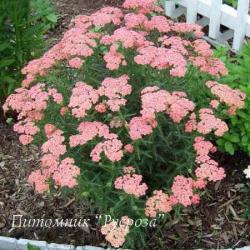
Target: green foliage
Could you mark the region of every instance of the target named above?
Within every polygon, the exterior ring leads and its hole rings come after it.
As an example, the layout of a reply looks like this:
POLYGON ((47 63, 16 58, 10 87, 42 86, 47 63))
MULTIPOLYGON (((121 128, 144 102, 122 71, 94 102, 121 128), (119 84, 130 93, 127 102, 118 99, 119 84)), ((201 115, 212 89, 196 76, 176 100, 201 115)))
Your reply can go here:
POLYGON ((227 152, 232 155, 233 155, 236 150, 242 150, 250 155, 250 75, 249 71, 250 65, 250 44, 247 44, 242 50, 238 56, 234 57, 230 57, 227 49, 218 49, 216 53, 221 59, 225 61, 229 70, 228 76, 222 78, 220 82, 228 84, 231 88, 238 88, 246 94, 245 104, 244 108, 237 111, 237 115, 229 117, 228 122, 230 128, 228 132, 222 138, 217 141, 220 149, 227 152))
POLYGON ((31 59, 38 56, 42 51, 45 45, 44 38, 44 33, 54 26, 57 20, 57 16, 49 0, 12 0, 8 1, 4 0, 0 0, 0 100, 2 99, 12 92, 21 82, 21 74, 20 72, 25 63, 31 59))
POLYGON ((40 250, 40 248, 32 245, 28 243, 27 248, 27 250, 40 250))
POLYGON ((238 7, 237 6, 238 1, 236 0, 224 0, 223 3, 230 5, 234 7, 238 7))
POLYGON ((32 12, 32 14, 35 18, 37 22, 38 21, 40 20, 44 25, 45 31, 50 28, 54 28, 57 22, 58 16, 58 15, 55 11, 55 9, 50 0, 32 0, 30 3, 31 8, 32 12))

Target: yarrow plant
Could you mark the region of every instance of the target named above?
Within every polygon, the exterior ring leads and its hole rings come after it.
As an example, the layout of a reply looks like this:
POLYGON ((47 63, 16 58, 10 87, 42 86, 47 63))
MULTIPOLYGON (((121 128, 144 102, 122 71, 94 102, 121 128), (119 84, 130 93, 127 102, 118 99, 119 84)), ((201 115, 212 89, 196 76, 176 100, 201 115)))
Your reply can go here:
POLYGON ((220 118, 218 110, 220 105, 226 105, 231 114, 243 106, 245 95, 218 82, 219 77, 227 74, 227 70, 222 62, 213 56, 210 46, 200 38, 203 34, 200 26, 192 24, 176 23, 161 15, 162 9, 155 0, 125 0, 123 8, 105 7, 90 16, 77 16, 71 29, 67 31, 61 41, 53 47, 40 58, 30 62, 22 71, 25 76, 22 86, 9 96, 3 107, 5 112, 11 109, 18 113, 17 122, 13 128, 20 136, 20 142, 25 145, 36 142, 40 147, 42 156, 39 169, 34 170, 28 178, 28 182, 39 192, 46 192, 56 187, 77 189, 80 195, 94 203, 99 213, 108 213, 122 221, 119 225, 116 220, 101 226, 101 232, 113 247, 127 246, 134 249, 141 242, 130 240, 142 233, 142 229, 134 227, 132 221, 138 218, 154 218, 160 213, 169 213, 179 206, 188 206, 199 203, 202 190, 207 186, 208 182, 215 182, 225 177, 224 169, 211 157, 217 149, 209 139, 215 136, 220 137, 228 130, 227 124, 220 118))

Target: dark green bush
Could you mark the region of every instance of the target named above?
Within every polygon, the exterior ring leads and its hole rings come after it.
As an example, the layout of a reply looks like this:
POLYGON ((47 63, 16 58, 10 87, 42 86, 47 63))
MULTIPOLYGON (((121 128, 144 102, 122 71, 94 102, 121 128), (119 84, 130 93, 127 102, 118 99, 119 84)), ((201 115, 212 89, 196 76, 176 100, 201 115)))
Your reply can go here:
POLYGON ((16 88, 21 83, 21 75, 20 71, 26 62, 40 54, 45 45, 44 39, 44 35, 48 30, 54 26, 57 20, 57 16, 55 13, 54 9, 49 0, 0 0, 0 100, 2 100, 16 88))
POLYGON ((234 88, 238 88, 246 94, 245 105, 243 109, 238 110, 236 116, 231 116, 228 121, 228 123, 230 130, 225 134, 223 138, 219 139, 217 142, 221 150, 225 151, 233 155, 236 150, 240 150, 244 151, 250 155, 250 75, 249 71, 250 63, 250 44, 247 44, 242 50, 239 55, 235 57, 231 57, 227 54, 227 50, 223 50, 217 51, 220 55, 221 59, 225 61, 229 70, 229 75, 221 79, 221 82, 225 83, 234 88))

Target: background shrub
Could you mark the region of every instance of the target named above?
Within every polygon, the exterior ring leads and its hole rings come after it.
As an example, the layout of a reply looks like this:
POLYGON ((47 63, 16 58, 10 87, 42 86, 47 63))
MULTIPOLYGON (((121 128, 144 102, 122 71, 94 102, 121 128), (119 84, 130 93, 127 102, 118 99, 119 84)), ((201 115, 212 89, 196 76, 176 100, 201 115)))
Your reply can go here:
POLYGON ((249 72, 250 58, 250 44, 248 44, 241 50, 239 55, 232 57, 228 54, 228 49, 221 49, 217 50, 217 54, 224 60, 229 70, 229 74, 220 81, 234 88, 238 88, 246 94, 245 103, 244 108, 237 111, 235 116, 230 116, 228 119, 228 123, 230 128, 228 132, 221 138, 217 142, 220 149, 233 155, 236 150, 241 150, 245 152, 250 156, 250 76, 249 72))
POLYGON ((1 100, 13 91, 16 87, 20 85, 21 77, 21 70, 27 61, 40 55, 44 49, 45 43, 44 34, 57 23, 57 15, 50 1, 48 0, 10 0, 12 1, 1 0, 0 3, 0 100, 1 100))
POLYGON ((236 0, 223 0, 223 3, 230 5, 234 7, 238 7, 237 6, 238 1, 236 0))

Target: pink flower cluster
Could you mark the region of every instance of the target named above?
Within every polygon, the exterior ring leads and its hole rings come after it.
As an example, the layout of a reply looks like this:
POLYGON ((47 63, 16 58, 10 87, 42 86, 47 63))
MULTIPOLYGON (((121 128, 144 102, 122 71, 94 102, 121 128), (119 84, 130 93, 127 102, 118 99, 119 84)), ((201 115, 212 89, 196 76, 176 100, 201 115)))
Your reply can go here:
POLYGON ((138 55, 134 59, 137 64, 145 65, 149 65, 154 68, 161 70, 170 68, 170 75, 177 77, 182 77, 185 75, 187 68, 187 60, 194 64, 193 65, 197 67, 202 71, 210 74, 214 76, 226 75, 228 73, 226 68, 224 64, 218 59, 212 58, 212 51, 209 46, 205 41, 199 40, 195 40, 193 44, 186 40, 179 37, 174 36, 168 37, 169 36, 164 36, 159 38, 159 42, 166 47, 159 47, 148 45, 142 46, 137 49, 138 55), (191 53, 189 52, 191 47, 195 51, 191 53), (197 56, 193 53, 197 53, 197 56))
POLYGON ((208 57, 212 56, 212 52, 210 44, 208 44, 205 40, 199 39, 198 39, 193 42, 194 46, 194 48, 195 52, 199 54, 199 55, 204 57, 208 57))
POLYGON ((169 102, 170 98, 171 100, 171 95, 168 91, 164 90, 160 90, 157 86, 150 86, 152 87, 147 87, 142 90, 141 93, 141 104, 142 102, 141 109, 141 113, 143 117, 151 118, 155 119, 155 114, 161 112, 165 112, 170 103, 169 102))
POLYGON ((195 104, 187 99, 187 95, 183 92, 174 92, 171 94, 165 90, 159 90, 159 88, 155 86, 151 87, 148 87, 142 90, 141 95, 142 108, 141 113, 143 117, 154 118, 156 113, 162 112, 166 112, 174 122, 179 123, 188 113, 193 111, 195 107, 195 104))
POLYGON ((28 179, 28 183, 34 186, 35 190, 39 193, 42 193, 48 190, 49 189, 49 185, 47 181, 49 176, 48 177, 48 173, 47 173, 43 171, 43 172, 39 169, 34 171, 30 174, 28 179))
MULTIPOLYGON (((214 132, 215 135, 220 137, 224 135, 228 130, 228 127, 226 123, 219 118, 217 118, 214 114, 212 109, 208 108, 203 108, 199 110, 199 121, 197 121, 195 113, 192 113, 189 118, 185 126, 185 131, 188 132, 197 131, 202 134, 205 135, 214 132)), ((217 102, 213 101, 213 105, 216 105, 213 107, 215 107, 219 106, 217 102)))
MULTIPOLYGON (((215 116, 213 110, 208 108, 204 108, 199 110, 199 121, 197 121, 196 114, 194 113, 191 114, 188 121, 185 126, 185 131, 188 132, 197 131, 202 134, 206 135, 214 131, 214 134, 218 136, 222 136, 228 131, 228 127, 226 123, 220 119, 215 116)), ((245 94, 237 89, 231 89, 228 85, 221 84, 215 81, 206 81, 206 86, 211 89, 212 94, 219 98, 219 100, 211 100, 210 105, 214 110, 218 107, 220 103, 224 103, 229 106, 228 110, 229 114, 235 114, 236 110, 242 108, 244 105, 245 94)))
POLYGON ((79 145, 84 145, 89 141, 93 140, 96 136, 101 137, 102 137, 105 139, 110 139, 117 138, 117 136, 116 135, 109 132, 109 127, 106 125, 100 122, 81 122, 78 127, 79 134, 70 136, 70 145, 71 147, 75 147, 79 145))
POLYGON ((123 156, 123 152, 122 149, 123 145, 121 141, 119 139, 115 138, 111 139, 109 139, 97 144, 91 152, 90 156, 92 157, 92 161, 97 162, 99 162, 101 159, 101 153, 104 153, 109 160, 113 162, 121 160, 123 156))
POLYGON ((80 69, 84 62, 84 60, 80 59, 82 58, 76 57, 71 59, 70 59, 68 63, 69 63, 69 66, 73 68, 80 69))
POLYGON ((48 140, 42 145, 41 149, 44 154, 41 160, 41 169, 33 171, 28 178, 28 182, 35 187, 36 191, 41 193, 47 191, 49 188, 48 180, 50 179, 54 180, 55 185, 62 186, 66 186, 71 188, 77 185, 76 178, 80 173, 80 169, 74 165, 74 159, 70 158, 66 158, 60 161, 60 157, 66 153, 66 147, 63 143, 65 139, 63 135, 62 137, 63 132, 55 127, 54 125, 50 124, 46 124, 44 128, 46 136, 48 140))
POLYGON ((157 121, 154 119, 150 119, 142 117, 135 117, 131 119, 128 126, 129 126, 129 134, 132 140, 137 140, 142 138, 142 136, 148 135, 152 133, 153 132, 153 128, 156 128, 157 126, 157 121))
POLYGON ((161 12, 164 10, 161 7, 157 6, 157 0, 125 0, 124 4, 123 2, 123 7, 129 9, 137 9, 139 13, 147 14, 148 13, 153 12, 151 11, 157 12, 161 12))
MULTIPOLYGON (((57 62, 61 60, 69 59, 72 65, 72 58, 79 57, 83 57, 83 58, 91 56, 94 53, 92 48, 98 46, 95 40, 91 38, 89 34, 85 28, 72 28, 65 33, 62 40, 57 44, 55 45, 47 52, 40 58, 29 62, 27 66, 23 68, 22 73, 26 75, 26 79, 23 82, 23 86, 29 86, 31 82, 35 80, 37 76, 42 76, 46 75, 49 69, 57 62)), ((76 65, 79 66, 79 61, 76 65)), ((73 64, 75 65, 74 59, 73 64)))
POLYGON ((179 23, 173 23, 172 30, 176 32, 177 33, 182 33, 180 34, 184 33, 182 34, 189 33, 194 34, 195 36, 199 38, 203 37, 204 34, 202 30, 202 26, 201 26, 194 24, 185 23, 181 23, 177 22, 179 23))
POLYGON ((173 184, 171 189, 172 193, 171 195, 166 194, 161 190, 155 190, 150 198, 146 202, 145 214, 150 217, 156 217, 157 213, 166 213, 171 211, 176 204, 180 204, 186 207, 192 204, 198 204, 200 200, 200 196, 194 192, 194 189, 201 189, 206 186, 207 182, 201 179, 194 180, 190 178, 185 177, 180 175, 175 177, 173 184))
POLYGON ((136 28, 140 29, 145 28, 145 24, 148 19, 146 15, 139 13, 129 13, 124 16, 125 25, 127 29, 131 29, 136 28))
POLYGON ((194 148, 197 154, 196 161, 200 166, 195 170, 195 173, 198 178, 204 180, 213 181, 217 181, 223 179, 225 176, 224 169, 218 167, 218 163, 216 161, 212 160, 210 156, 209 155, 210 152, 213 153, 217 150, 216 149, 211 142, 207 141, 202 137, 196 137, 194 144, 194 148))
POLYGON ((119 222, 115 220, 103 226, 102 225, 101 232, 104 236, 105 234, 105 238, 109 243, 110 241, 111 245, 117 248, 123 245, 124 244, 126 235, 129 233, 129 228, 132 224, 133 223, 131 219, 129 217, 125 216, 123 216, 119 222))
POLYGON ((165 193, 161 190, 155 190, 150 198, 147 199, 146 203, 145 214, 150 217, 156 217, 157 213, 161 212, 166 213, 170 212, 172 209, 172 203, 170 198, 168 194, 165 193))
POLYGON ((189 53, 187 48, 191 46, 191 42, 182 38, 178 36, 166 36, 166 35, 161 37, 157 40, 160 42, 165 46, 170 48, 175 51, 180 53, 184 56, 188 55, 189 53))
POLYGON ((45 132, 48 139, 42 146, 41 149, 44 154, 51 154, 56 157, 59 158, 59 156, 64 155, 66 152, 66 147, 63 143, 65 139, 62 135, 63 133, 64 132, 60 130, 55 127, 54 125, 50 124, 46 124, 44 130, 45 128, 45 132))
POLYGON ((201 56, 197 56, 195 57, 190 57, 190 59, 194 66, 198 68, 203 72, 210 74, 210 75, 219 77, 220 76, 224 76, 228 74, 228 71, 223 62, 216 58, 210 57, 201 56))
POLYGON ((150 198, 146 202, 145 214, 150 217, 156 217, 157 213, 166 213, 171 211, 176 204, 180 204, 186 207, 193 204, 198 204, 200 201, 200 196, 194 191, 197 190, 202 189, 206 186, 207 182, 202 179, 193 180, 195 179, 185 177, 180 175, 175 177, 171 190, 172 194, 168 195, 161 190, 155 190, 150 198))
POLYGON ((100 26, 102 27, 108 24, 112 23, 115 25, 119 25, 123 16, 123 12, 118 8, 112 7, 104 7, 91 15, 89 19, 93 24, 95 26, 100 26))
MULTIPOLYGON (((103 27, 108 24, 110 24, 119 25, 123 16, 123 12, 119 8, 111 7, 105 7, 90 15, 91 16, 81 15, 77 16, 74 21, 75 27, 87 31, 87 29, 94 26, 95 27, 103 27)), ((97 33, 90 33, 89 36, 93 36, 94 35, 95 38, 99 37, 97 33)))
POLYGON ((137 50, 139 54, 138 54, 134 59, 137 64, 144 65, 149 65, 153 68, 159 69, 160 70, 167 69, 171 68, 170 73, 173 76, 179 77, 183 77, 185 75, 186 71, 186 66, 187 64, 185 58, 178 51, 171 49, 161 47, 149 46, 144 46, 146 47, 141 47, 137 50))
POLYGON ((165 17, 166 16, 154 16, 150 19, 152 20, 146 20, 144 23, 145 28, 148 30, 157 30, 162 33, 166 33, 171 31, 173 22, 165 17))
POLYGON ((134 151, 134 146, 131 144, 126 144, 124 147, 125 152, 129 153, 133 153, 134 151))
POLYGON ((45 84, 44 84, 39 83, 29 89, 21 88, 16 89, 14 94, 11 94, 7 99, 4 105, 3 104, 3 109, 6 113, 10 108, 18 113, 18 119, 28 118, 32 120, 41 120, 42 116, 42 112, 47 108, 47 102, 49 98, 49 95, 47 91, 45 91, 45 84))
POLYGON ((194 182, 192 178, 188 178, 179 175, 175 177, 171 190, 173 194, 173 196, 176 200, 177 203, 181 204, 186 207, 192 204, 196 204, 199 203, 200 198, 198 194, 194 194, 193 189, 193 184, 194 182))
POLYGON ((79 126, 78 128, 79 134, 70 136, 70 145, 71 147, 75 147, 79 145, 83 145, 92 140, 97 136, 102 137, 106 140, 103 142, 98 143, 91 152, 90 157, 91 155, 93 162, 97 162, 101 160, 100 156, 103 151, 109 160, 114 161, 119 161, 123 157, 123 153, 122 149, 123 145, 121 141, 117 139, 117 135, 109 132, 109 127, 106 125, 100 122, 82 122, 79 126))
POLYGON ((120 65, 126 66, 127 64, 127 63, 123 54, 117 51, 117 46, 118 45, 115 44, 111 45, 110 50, 105 54, 103 58, 106 63, 106 67, 110 70, 115 70, 119 69, 120 65))
POLYGON ((203 72, 209 73, 209 74, 214 76, 218 76, 222 75, 223 76, 228 74, 228 71, 223 62, 216 58, 212 58, 213 53, 210 46, 206 41, 199 39, 193 42, 194 51, 197 53, 197 56, 191 56, 190 59, 194 66, 198 68, 203 72))
POLYGON ((171 31, 173 23, 174 22, 169 19, 168 19, 164 16, 154 16, 149 20, 147 16, 141 13, 129 13, 124 16, 125 25, 127 29, 131 29, 135 28, 137 29, 141 29, 140 34, 148 35, 148 31, 156 30, 162 33, 166 33, 171 31), (142 30, 146 30, 146 32, 144 31, 142 30))
POLYGON ((182 92, 173 92, 170 100, 169 101, 169 105, 167 108, 166 112, 175 123, 179 123, 186 115, 194 110, 195 106, 195 104, 191 101, 187 99, 187 97, 186 93, 182 92))
POLYGON ((200 120, 197 125, 197 130, 198 132, 206 135, 214 131, 214 134, 218 136, 222 136, 228 131, 228 127, 226 123, 220 119, 214 116, 213 111, 213 110, 208 108, 204 108, 199 111, 199 116, 200 120))
POLYGON ((72 113, 75 117, 80 118, 85 117, 86 115, 86 111, 90 110, 92 108, 93 104, 97 104, 99 97, 97 91, 91 86, 83 82, 77 82, 75 86, 72 90, 72 93, 68 107, 72 109, 72 113))
POLYGON ((208 81, 207 83, 206 81, 206 86, 211 89, 211 93, 218 97, 220 102, 222 102, 229 106, 229 108, 228 112, 231 114, 235 114, 236 110, 244 107, 244 100, 246 96, 246 94, 242 92, 238 89, 233 89, 226 85, 218 83, 219 82, 213 81, 208 81))
POLYGON ((33 140, 33 136, 37 134, 40 130, 35 124, 35 123, 27 119, 28 120, 20 121, 14 125, 13 130, 19 134, 20 134, 19 139, 21 143, 21 144, 26 145, 30 144, 33 140))
POLYGON ((156 113, 165 112, 175 123, 179 123, 186 115, 194 110, 195 106, 193 102, 188 100, 186 94, 183 92, 174 92, 171 94, 165 90, 160 90, 157 86, 148 87, 144 88, 141 92, 141 103, 142 101, 141 117, 136 117, 132 118, 129 124, 129 133, 132 140, 141 139, 143 135, 148 135, 152 133, 154 128, 157 126, 157 122, 155 118, 156 113))
POLYGON ((117 78, 113 78, 109 77, 105 78, 100 87, 96 90, 91 86, 83 82, 78 82, 73 89, 72 93, 68 107, 72 109, 72 114, 78 118, 82 118, 86 116, 86 112, 92 108, 94 104, 96 104, 99 100, 99 98, 103 96, 109 99, 104 103, 97 104, 95 108, 97 112, 102 113, 106 113, 106 105, 113 112, 119 111, 121 106, 123 106, 126 104, 126 100, 124 97, 130 94, 132 90, 132 86, 127 83, 129 78, 127 75, 123 75, 117 78))
POLYGON ((18 113, 18 118, 19 122, 14 125, 14 131, 20 134, 19 141, 24 145, 30 144, 33 140, 34 135, 35 135, 41 130, 36 126, 35 122, 41 120, 43 117, 43 112, 47 107, 50 96, 55 103, 60 104, 63 102, 63 98, 61 94, 57 92, 57 90, 53 88, 49 88, 46 92, 45 84, 39 83, 28 89, 24 88, 20 88, 16 89, 15 93, 10 95, 3 106, 4 113, 11 109, 18 113))
POLYGON ((110 110, 114 112, 119 111, 121 106, 125 106, 127 101, 124 97, 132 93, 132 89, 131 85, 128 84, 128 79, 129 79, 128 75, 123 75, 117 78, 110 78, 112 77, 105 78, 98 90, 99 97, 100 96, 104 96, 108 98, 107 102, 106 103, 110 110))
POLYGON ((61 161, 60 165, 58 167, 54 173, 52 177, 55 182, 56 185, 61 186, 66 186, 70 188, 72 188, 76 186, 77 185, 77 181, 76 179, 80 174, 80 170, 75 164, 75 163, 74 159, 68 157, 61 161))
POLYGON ((145 183, 141 183, 143 178, 142 175, 135 174, 133 173, 134 171, 133 167, 128 167, 124 169, 125 175, 121 176, 116 179, 114 184, 115 188, 119 190, 123 190, 125 193, 133 195, 136 197, 144 196, 146 194, 146 190, 148 189, 147 185, 145 183))
POLYGON ((113 44, 119 42, 121 42, 124 48, 135 48, 151 44, 151 42, 147 41, 143 34, 143 33, 138 32, 133 30, 128 29, 125 27, 121 27, 123 28, 119 28, 114 31, 113 35, 106 35, 102 37, 101 42, 103 44, 108 45, 113 44))

